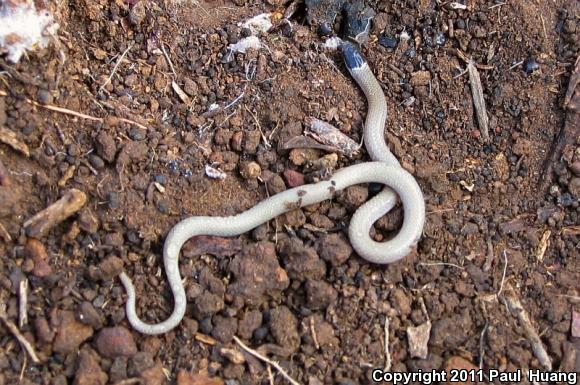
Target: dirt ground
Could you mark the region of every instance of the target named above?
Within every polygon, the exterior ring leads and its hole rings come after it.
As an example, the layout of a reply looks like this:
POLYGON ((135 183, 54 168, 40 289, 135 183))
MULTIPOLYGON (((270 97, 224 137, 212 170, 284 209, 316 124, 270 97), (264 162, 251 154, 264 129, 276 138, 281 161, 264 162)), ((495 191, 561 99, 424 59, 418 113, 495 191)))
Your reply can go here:
MULTIPOLYGON (((313 116, 332 123, 358 142, 366 113, 366 99, 349 75, 338 52, 325 49, 315 26, 306 25, 303 8, 292 17, 292 28, 280 20, 288 5, 283 1, 146 1, 68 0, 56 9, 59 43, 30 53, 15 65, 0 59, 0 122, 30 154, 0 143, 0 225, 0 301, 6 305, 5 320, 15 324, 36 352, 39 362, 34 364, 4 323, 0 323, 0 384, 255 384, 286 383, 276 370, 269 371, 262 361, 241 352, 233 336, 278 362, 299 384, 370 384, 372 368, 384 368, 389 355, 393 372, 464 367, 506 370, 544 368, 519 317, 507 305, 520 300, 555 370, 580 372, 580 313, 580 139, 566 145, 556 161, 548 165, 552 143, 565 121, 564 98, 579 50, 579 4, 576 0, 530 1, 466 0, 467 9, 453 9, 450 3, 422 0, 370 1, 377 14, 363 52, 383 87, 389 106, 386 134, 391 149, 422 186, 427 206, 427 222, 418 249, 399 263, 386 266, 371 265, 353 253, 345 231, 354 210, 376 190, 375 186, 355 186, 331 200, 287 214, 234 239, 200 238, 187 243, 179 263, 189 301, 185 319, 173 332, 153 337, 134 332, 125 317, 126 294, 117 276, 123 269, 136 282, 138 314, 149 323, 165 320, 174 306, 161 260, 164 237, 176 222, 191 215, 233 215, 290 186, 320 178, 322 160, 332 163, 337 159, 318 149, 286 149, 289 140, 301 135, 313 116), (34 234, 23 224, 73 188, 87 195, 82 209, 47 231, 34 234), (491 142, 482 142, 465 63, 456 53, 459 48, 478 65, 489 118, 491 142), (265 47, 231 55, 227 47, 250 33, 238 23, 263 12, 273 12, 277 31, 258 35, 265 47), (27 321, 18 327, 20 286, 27 280, 27 321), (228 175, 222 180, 208 178, 205 166, 211 164, 228 175), (101 119, 89 119, 43 108, 43 103, 101 119), (428 355, 422 359, 419 345, 428 341, 428 355), (385 322, 390 335, 385 347, 385 322), (411 38, 398 39, 404 30, 411 38), (172 81, 183 91, 180 97, 172 81)), ((379 241, 395 231, 402 218, 400 209, 377 221, 373 235, 379 241)), ((365 151, 353 157, 339 155, 334 169, 369 160, 365 151)))

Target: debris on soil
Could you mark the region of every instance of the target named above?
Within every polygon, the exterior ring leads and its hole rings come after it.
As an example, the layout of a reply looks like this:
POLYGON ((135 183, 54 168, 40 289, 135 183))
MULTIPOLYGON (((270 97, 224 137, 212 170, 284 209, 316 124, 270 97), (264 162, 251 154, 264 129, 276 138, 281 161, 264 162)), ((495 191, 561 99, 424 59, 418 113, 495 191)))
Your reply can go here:
POLYGON ((571 334, 573 337, 580 338, 580 311, 573 311, 572 314, 572 319, 571 334))
POLYGON ((30 157, 30 152, 28 146, 20 140, 18 138, 16 134, 12 131, 0 125, 0 142, 8 145, 15 150, 20 152, 26 156, 26 157, 30 157))
POLYGON ((428 345, 431 328, 430 320, 416 327, 412 326, 407 328, 407 335, 409 343, 409 354, 413 357, 417 357, 422 359, 426 359, 428 355, 428 345))
POLYGON ((206 165, 205 168, 205 172, 208 177, 212 179, 216 179, 221 180, 225 179, 227 176, 227 174, 219 169, 212 165, 206 165))
POLYGON ((16 0, 12 1, 3 1, 0 7, 0 54, 5 53, 10 62, 17 63, 23 54, 37 47, 43 48, 47 46, 51 34, 55 34, 59 26, 54 22, 52 14, 46 9, 37 10, 35 3, 31 0, 16 0))
POLYGON ((54 227, 81 209, 87 201, 87 197, 85 193, 75 188, 69 190, 57 201, 26 221, 23 226, 27 235, 33 238, 39 238, 45 235, 54 227))
POLYGON ((532 346, 533 351, 540 363, 545 369, 550 370, 552 369, 552 361, 547 352, 540 338, 530 320, 528 312, 523 307, 520 301, 517 297, 515 290, 508 283, 503 297, 510 311, 516 316, 519 321, 520 325, 523 329, 526 336, 532 346))
POLYGON ((6 328, 11 332, 18 341, 22 347, 30 357, 33 363, 40 363, 40 360, 37 355, 34 348, 28 340, 24 337, 15 324, 6 317, 6 305, 2 302, 0 302, 0 319, 3 323, 6 328))
POLYGON ((319 142, 327 146, 330 146, 333 150, 338 151, 348 156, 352 156, 357 154, 362 146, 343 133, 338 129, 332 125, 316 118, 311 118, 310 131, 306 132, 319 142))

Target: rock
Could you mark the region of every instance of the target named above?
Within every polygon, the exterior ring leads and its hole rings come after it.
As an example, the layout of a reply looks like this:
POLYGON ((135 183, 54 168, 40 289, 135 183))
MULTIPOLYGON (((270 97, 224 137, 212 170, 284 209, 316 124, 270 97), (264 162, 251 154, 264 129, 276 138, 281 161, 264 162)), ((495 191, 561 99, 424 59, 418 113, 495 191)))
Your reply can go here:
POLYGON ((184 370, 180 369, 177 375, 177 385, 224 385, 224 381, 217 377, 209 377, 203 374, 194 374, 184 370))
POLYGON ((123 260, 115 256, 109 256, 99 264, 98 269, 99 267, 99 274, 101 279, 106 280, 110 280, 118 276, 123 270, 123 260))
POLYGON ((258 178, 261 174, 261 168, 259 164, 255 162, 251 161, 249 162, 241 162, 240 166, 240 174, 243 178, 248 179, 254 179, 258 178))
POLYGON ((95 146, 97 154, 107 162, 112 163, 114 160, 116 152, 116 145, 113 137, 104 131, 101 131, 97 136, 95 146))
POLYGON ((259 144, 261 139, 261 135, 259 131, 257 130, 253 130, 255 131, 245 131, 243 139, 243 148, 246 153, 250 154, 254 154, 257 152, 257 148, 259 144))
POLYGON ((291 150, 289 154, 289 158, 292 163, 297 166, 302 166, 308 162, 312 162, 320 158, 320 151, 316 149, 308 148, 297 148, 291 150))
POLYGON ((390 294, 390 300, 393 306, 398 313, 402 318, 407 318, 410 314, 412 310, 411 305, 412 301, 410 297, 406 294, 404 290, 399 288, 395 288, 390 294))
POLYGON ((416 327, 407 327, 407 334, 409 346, 409 353, 411 357, 415 357, 423 359, 426 359, 428 355, 428 345, 431 328, 431 323, 428 321, 416 327))
POLYGON ((285 348, 290 350, 291 353, 295 353, 298 349, 300 344, 300 338, 297 326, 297 319, 290 310, 285 306, 279 306, 270 311, 270 319, 269 323, 271 332, 277 344, 285 348))
POLYGON ((73 385, 105 385, 108 380, 108 376, 101 368, 96 357, 96 353, 89 349, 85 349, 80 352, 77 363, 78 362, 73 385))
MULTIPOLYGON (((446 361, 444 365, 444 370, 449 374, 452 370, 467 371, 478 371, 480 368, 462 357, 458 356, 453 356, 446 361)), ((462 384, 466 385, 471 384, 475 383, 470 381, 464 382, 453 382, 447 381, 446 384, 462 384)))
POLYGON ((211 269, 207 267, 203 267, 199 275, 199 283, 206 289, 212 293, 219 296, 223 296, 226 290, 223 281, 213 275, 211 269))
POLYGON ((570 180, 568 187, 569 192, 577 199, 580 199, 580 179, 579 177, 575 177, 570 180))
POLYGON ((80 211, 78 221, 80 228, 84 231, 90 234, 95 234, 98 230, 100 225, 99 220, 95 214, 89 208, 85 208, 80 211))
POLYGON ((193 309, 193 313, 197 320, 202 320, 216 313, 224 308, 224 303, 222 297, 219 296, 208 291, 204 291, 201 295, 195 298, 194 303, 193 309))
POLYGON ((45 247, 43 243, 33 238, 28 238, 26 242, 25 251, 26 255, 31 258, 34 264, 34 267, 32 271, 33 275, 39 278, 49 277, 53 272, 51 266, 47 263, 48 258, 48 254, 45 247))
POLYGON ((299 186, 304 185, 305 181, 304 179, 304 175, 302 173, 292 170, 289 169, 285 170, 283 174, 285 179, 288 186, 289 187, 295 187, 299 186))
POLYGON ((429 71, 418 71, 411 74, 410 84, 414 86, 428 86, 431 79, 431 75, 429 71))
POLYGON ((340 235, 335 233, 336 234, 328 234, 324 235, 316 241, 315 246, 318 253, 321 258, 329 262, 333 266, 338 266, 344 263, 350 256, 353 250, 349 243, 340 235))
POLYGON ((40 342, 47 344, 51 342, 55 336, 55 332, 51 329, 49 324, 46 318, 42 317, 34 318, 33 324, 36 335, 40 342))
POLYGON ((244 313, 241 319, 238 324, 238 334, 242 339, 247 340, 251 338, 254 331, 261 326, 263 318, 262 313, 257 310, 249 310, 244 313))
POLYGON ((306 291, 307 295, 307 306, 311 309, 315 310, 319 309, 323 309, 334 303, 337 300, 338 294, 334 287, 324 281, 307 280, 305 286, 306 291))
POLYGON ((98 330, 102 328, 104 323, 104 319, 99 310, 96 309, 91 302, 87 301, 83 301, 80 306, 79 313, 78 317, 81 322, 92 327, 93 329, 98 330))
POLYGON ((209 254, 218 257, 230 257, 242 250, 242 243, 240 239, 236 238, 226 238, 211 236, 198 236, 192 238, 186 242, 182 249, 182 253, 184 257, 192 258, 204 254, 209 254))
POLYGON ((145 2, 141 1, 139 1, 135 4, 134 4, 129 13, 129 20, 132 25, 137 26, 141 25, 144 20, 146 16, 145 2))
POLYGON ((145 141, 136 141, 129 140, 125 144, 119 153, 117 160, 117 167, 127 166, 133 163, 137 163, 146 160, 148 152, 149 147, 145 141))
POLYGON ((356 186, 351 186, 346 189, 344 194, 339 201, 352 210, 354 210, 359 207, 367 200, 368 196, 368 190, 366 187, 355 185, 356 186))
POLYGON ((127 363, 128 359, 125 357, 118 357, 114 359, 114 360, 109 371, 109 377, 110 383, 116 384, 121 381, 127 378, 127 363))
POLYGON ((157 364, 150 368, 143 371, 140 376, 142 385, 162 385, 167 383, 167 379, 163 370, 163 366, 161 363, 157 363, 157 364))
POLYGON ((311 247, 305 247, 299 239, 296 238, 282 239, 278 244, 279 253, 283 258, 285 265, 285 269, 289 277, 294 280, 303 281, 307 279, 322 279, 326 274, 326 265, 324 261, 320 259, 315 249, 311 247))
POLYGON ((280 267, 275 251, 275 247, 273 243, 267 242, 262 242, 248 246, 232 260, 229 266, 230 271, 236 280, 228 286, 228 293, 232 295, 240 296, 245 299, 248 303, 260 303, 267 297, 278 297, 289 285, 289 279, 285 270, 280 267))
POLYGON ((74 313, 72 311, 62 310, 55 310, 51 315, 51 326, 56 329, 56 336, 53 345, 53 350, 58 353, 66 354, 71 353, 77 350, 81 344, 93 335, 93 329, 89 326, 76 321, 74 313))
POLYGON ((309 218, 311 224, 316 227, 319 228, 327 230, 331 229, 335 227, 335 223, 326 216, 321 214, 316 213, 312 213, 309 218))
POLYGON ((108 327, 101 330, 97 337, 96 341, 97 349, 101 355, 108 358, 123 357, 131 357, 137 353, 137 348, 131 332, 123 326, 118 326, 114 327, 108 327))
POLYGON ((212 319, 214 326, 212 329, 211 334, 214 338, 221 342, 225 344, 231 342, 236 331, 238 327, 237 319, 229 317, 225 317, 218 315, 214 315, 212 319))
POLYGON ((278 220, 280 227, 285 225, 291 228, 298 228, 302 226, 306 223, 306 217, 302 209, 296 209, 287 212, 280 216, 278 220))
POLYGON ((432 346, 450 349, 455 349, 461 346, 461 344, 467 340, 473 323, 468 313, 464 312, 465 313, 454 315, 450 317, 441 319, 434 322, 432 328, 430 341, 432 346))

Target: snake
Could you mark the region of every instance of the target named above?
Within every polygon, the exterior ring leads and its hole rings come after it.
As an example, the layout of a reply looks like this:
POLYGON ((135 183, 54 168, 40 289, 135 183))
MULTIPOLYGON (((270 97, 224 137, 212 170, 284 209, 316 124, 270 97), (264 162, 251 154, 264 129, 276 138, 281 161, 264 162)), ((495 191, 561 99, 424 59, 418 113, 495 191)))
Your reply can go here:
POLYGON ((354 185, 366 183, 377 183, 385 186, 380 192, 358 208, 353 215, 349 224, 348 235, 352 246, 359 256, 372 263, 387 264, 395 262, 407 256, 421 237, 425 220, 425 201, 420 187, 412 175, 402 167, 390 150, 384 138, 384 129, 387 117, 387 103, 380 84, 375 77, 359 48, 350 42, 344 41, 341 45, 344 62, 352 77, 366 96, 368 109, 364 127, 363 140, 372 161, 360 163, 339 169, 329 179, 289 189, 272 196, 239 214, 227 217, 195 216, 181 220, 168 232, 163 249, 163 259, 165 271, 174 300, 174 309, 168 319, 156 324, 149 324, 142 321, 136 313, 136 298, 134 285, 126 273, 122 272, 119 277, 127 293, 126 316, 132 327, 140 333, 151 335, 166 333, 176 327, 185 315, 187 300, 179 269, 178 260, 181 247, 192 237, 202 235, 229 237, 241 235, 286 212, 333 198, 336 193, 354 185), (399 198, 404 210, 402 227, 392 239, 382 242, 374 241, 369 234, 374 222, 387 213, 397 204, 399 198))

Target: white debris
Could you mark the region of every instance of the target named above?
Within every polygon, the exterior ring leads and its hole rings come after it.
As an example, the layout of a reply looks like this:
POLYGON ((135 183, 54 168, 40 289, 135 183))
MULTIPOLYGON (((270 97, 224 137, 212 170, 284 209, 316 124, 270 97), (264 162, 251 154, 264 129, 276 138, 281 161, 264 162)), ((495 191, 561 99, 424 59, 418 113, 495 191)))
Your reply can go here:
POLYGON ((407 31, 403 30, 400 35, 399 37, 401 41, 408 41, 411 37, 407 31))
POLYGON ((330 124, 316 118, 312 117, 310 124, 310 130, 305 133, 312 137, 320 143, 331 147, 348 156, 357 154, 361 147, 362 146, 343 133, 337 128, 330 124))
POLYGON ((49 11, 45 10, 37 10, 32 0, 22 0, 17 2, 13 1, 0 1, 0 54, 7 54, 7 59, 12 62, 17 63, 26 50, 31 50, 37 47, 43 48, 47 46, 49 39, 47 35, 51 33, 55 33, 58 28, 58 24, 54 22, 53 17, 49 11))
POLYGON ((341 46, 342 42, 342 39, 338 37, 333 37, 328 39, 327 39, 324 44, 325 49, 336 50, 341 46))
POLYGON ((432 322, 428 321, 416 327, 407 327, 407 333, 410 357, 415 357, 423 359, 426 359, 428 355, 428 345, 431 328, 431 323, 432 322))
POLYGON ((211 165, 206 165, 205 168, 205 172, 208 177, 214 179, 222 180, 226 178, 227 174, 224 172, 216 168, 211 165))
POLYGON ((239 23, 238 26, 242 26, 244 28, 249 28, 253 35, 266 32, 271 29, 273 25, 270 19, 272 15, 269 13, 263 13, 249 19, 243 23, 239 23))
POLYGON ((467 5, 462 4, 458 2, 452 2, 448 5, 453 9, 465 10, 468 9, 467 5))
POLYGON ((213 103, 209 106, 208 111, 209 112, 213 111, 219 108, 219 104, 215 103, 213 103))
POLYGON ((250 36, 240 40, 234 44, 230 44, 229 47, 230 52, 236 52, 245 53, 249 49, 260 49, 262 45, 258 37, 254 36, 250 36))

